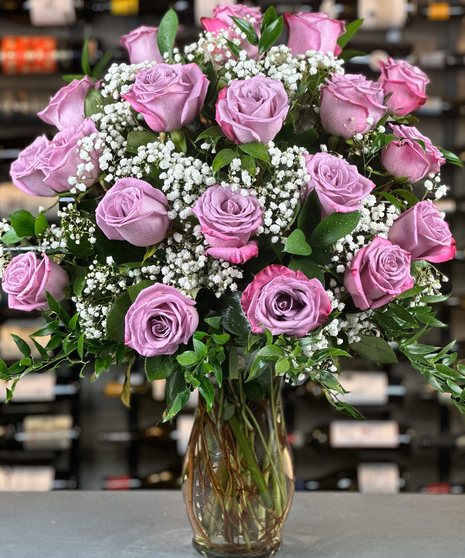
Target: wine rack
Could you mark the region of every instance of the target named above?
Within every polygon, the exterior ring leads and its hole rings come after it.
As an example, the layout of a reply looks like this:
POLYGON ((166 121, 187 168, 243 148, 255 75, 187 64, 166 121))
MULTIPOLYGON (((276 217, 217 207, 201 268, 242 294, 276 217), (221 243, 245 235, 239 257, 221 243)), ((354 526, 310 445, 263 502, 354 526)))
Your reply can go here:
MULTIPOLYGON (((148 384, 142 370, 132 373, 131 407, 127 409, 120 401, 125 369, 107 371, 94 385, 89 382, 91 372, 61 369, 52 374, 31 377, 29 387, 22 379, 13 402, 5 404, 6 387, 0 389, 0 489, 107 489, 179 488, 182 457, 193 418, 195 402, 173 425, 161 425, 164 392, 162 383, 148 384)), ((395 447, 360 447, 354 440, 364 425, 352 426, 352 420, 335 412, 319 387, 309 382, 294 389, 284 384, 283 393, 284 412, 294 456, 298 490, 334 490, 390 492, 461 493, 465 484, 465 424, 455 408, 425 384, 421 376, 405 362, 383 368, 368 362, 354 359, 343 361, 342 383, 353 393, 361 392, 361 399, 351 401, 378 431, 378 441, 395 447)), ((83 9, 74 13, 75 1, 56 0, 56 14, 29 12, 23 0, 0 2, 0 38, 2 52, 0 78, 0 219, 21 207, 35 213, 39 206, 49 207, 55 200, 27 197, 10 183, 8 167, 22 149, 43 133, 50 137, 55 131, 35 115, 64 83, 63 73, 79 73, 80 47, 85 36, 90 39, 91 54, 96 60, 111 48, 117 60, 124 60, 125 54, 119 44, 120 37, 139 25, 157 25, 168 3, 157 0, 119 2, 127 7, 117 15, 104 11, 118 2, 79 1, 83 9), (27 42, 36 49, 60 51, 60 64, 26 67, 16 55, 27 42), (13 53, 14 64, 4 65, 7 50, 13 53)), ((349 48, 367 53, 348 63, 347 72, 364 73, 370 79, 378 79, 378 61, 390 57, 406 59, 422 68, 430 77, 427 93, 430 101, 420 110, 419 129, 435 143, 457 153, 465 162, 465 56, 463 7, 457 6, 441 11, 436 3, 396 1, 397 12, 387 13, 386 2, 367 0, 274 2, 257 0, 252 3, 265 9, 274 4, 279 12, 328 10, 330 16, 352 20, 371 11, 371 22, 354 37, 349 48)), ((451 187, 447 200, 441 200, 441 211, 445 211, 458 247, 456 259, 440 269, 450 277, 451 298, 440 308, 438 318, 450 325, 439 338, 427 340, 442 345, 456 338, 459 356, 465 356, 465 291, 462 278, 465 271, 465 233, 463 222, 465 191, 463 169, 449 166, 441 175, 451 187)), ((33 331, 40 315, 8 311, 4 296, 0 298, 0 356, 6 360, 18 356, 9 333, 33 331)), ((209 0, 175 2, 183 27, 180 33, 180 45, 196 39, 200 14, 206 17, 216 3, 209 0)))

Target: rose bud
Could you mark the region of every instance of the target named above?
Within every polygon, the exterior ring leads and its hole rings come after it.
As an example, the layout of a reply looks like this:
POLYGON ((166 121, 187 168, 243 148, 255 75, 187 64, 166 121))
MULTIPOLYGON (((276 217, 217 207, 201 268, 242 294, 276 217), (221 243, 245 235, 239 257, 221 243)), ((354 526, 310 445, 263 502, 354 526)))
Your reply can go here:
POLYGON ((431 201, 421 201, 400 215, 394 222, 390 228, 388 235, 389 240, 411 254, 412 261, 425 260, 434 263, 438 263, 450 260, 455 256, 456 250, 455 241, 452 236, 448 225, 442 217, 440 212, 431 201))
POLYGON ((281 265, 272 264, 258 273, 242 294, 241 304, 254 333, 264 333, 266 328, 274 335, 286 334, 298 337, 302 337, 312 330, 326 322, 331 310, 331 304, 328 296, 321 283, 316 279, 309 279, 299 271, 295 272, 281 265))
POLYGON ((156 27, 141 26, 126 35, 122 36, 120 43, 129 53, 129 59, 131 64, 139 64, 146 61, 163 63, 164 59, 158 48, 157 38, 158 28, 156 27))
POLYGON ((142 290, 128 311, 125 318, 125 344, 134 349, 142 356, 168 355, 176 352, 180 344, 187 344, 195 331, 200 320, 193 300, 188 299, 173 287, 158 283, 142 290))
POLYGON ((199 220, 204 235, 210 246, 206 253, 214 258, 221 259, 234 263, 243 263, 258 255, 258 242, 249 240, 261 225, 263 212, 257 198, 253 195, 243 196, 240 190, 233 191, 230 186, 223 186, 215 185, 208 188, 206 192, 196 201, 193 211, 199 220))
POLYGON ((56 195, 55 191, 45 184, 44 185, 45 173, 41 165, 40 157, 51 142, 43 135, 36 138, 32 144, 21 151, 17 160, 12 163, 10 173, 13 183, 22 191, 32 196, 44 196, 48 197, 56 195))
POLYGON ((131 178, 123 178, 116 181, 114 185, 105 195, 98 205, 96 212, 96 222, 106 237, 112 240, 125 240, 135 246, 145 247, 157 244, 165 238, 171 222, 167 215, 168 202, 163 192, 142 180, 131 178))
POLYGON ((289 35, 288 46, 291 50, 294 57, 300 54, 304 54, 308 51, 319 51, 325 54, 331 52, 336 55, 340 54, 342 50, 337 43, 338 38, 346 32, 344 22, 332 19, 325 13, 318 13, 300 12, 296 14, 285 13, 283 17, 286 25, 289 30, 289 35))
POLYGON ((320 101, 320 112, 321 122, 326 132, 334 135, 341 136, 347 139, 352 137, 356 134, 365 134, 374 128, 379 120, 385 115, 387 108, 383 103, 384 97, 382 85, 368 80, 364 76, 347 74, 345 75, 333 74, 331 80, 327 80, 327 85, 321 86, 320 101))
POLYGON ((392 141, 381 152, 381 161, 386 170, 396 178, 402 178, 407 177, 407 183, 413 183, 418 182, 430 173, 435 174, 439 172, 440 166, 444 164, 445 160, 438 148, 432 145, 431 140, 423 135, 414 126, 396 125, 391 125, 393 135, 399 138, 399 141, 392 141), (425 148, 417 141, 415 140, 419 140, 424 143, 425 148))
POLYGON ((401 293, 413 287, 413 280, 410 274, 411 257, 409 253, 378 235, 368 246, 360 249, 355 257, 345 271, 344 284, 353 299, 355 306, 362 310, 378 308, 388 303, 401 293))
POLYGON ((39 259, 34 252, 28 252, 13 258, 5 270, 2 281, 2 288, 8 295, 8 308, 27 311, 42 309, 47 310, 49 307, 46 296, 46 291, 59 301, 65 298, 65 289, 69 284, 69 279, 66 271, 44 254, 39 259))
POLYGON ((242 81, 235 81, 228 87, 223 88, 219 93, 216 108, 216 119, 226 136, 237 144, 243 144, 257 142, 265 144, 274 139, 282 127, 289 109, 288 98, 284 87, 281 82, 261 76, 255 76, 248 80, 242 81))

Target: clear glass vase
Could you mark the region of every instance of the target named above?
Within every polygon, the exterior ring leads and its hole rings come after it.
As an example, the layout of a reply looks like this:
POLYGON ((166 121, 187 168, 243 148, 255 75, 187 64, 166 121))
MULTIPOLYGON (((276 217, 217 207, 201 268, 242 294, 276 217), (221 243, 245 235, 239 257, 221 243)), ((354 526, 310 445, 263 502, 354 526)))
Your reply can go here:
POLYGON ((237 556, 250 556, 265 557, 274 554, 281 546, 281 532, 288 514, 294 491, 294 480, 293 467, 282 414, 280 396, 280 380, 271 368, 260 375, 259 381, 245 383, 241 374, 237 380, 225 379, 221 388, 216 387, 215 400, 212 409, 208 412, 204 399, 200 397, 194 424, 185 459, 183 477, 183 494, 190 522, 194 532, 193 545, 200 554, 210 557, 237 556))

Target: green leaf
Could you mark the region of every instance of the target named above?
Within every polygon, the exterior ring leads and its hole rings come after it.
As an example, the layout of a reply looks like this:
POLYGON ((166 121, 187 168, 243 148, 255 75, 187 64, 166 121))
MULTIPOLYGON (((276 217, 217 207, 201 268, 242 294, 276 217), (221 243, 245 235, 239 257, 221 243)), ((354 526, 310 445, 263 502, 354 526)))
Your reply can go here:
POLYGON ((84 113, 86 117, 90 117, 96 114, 103 112, 103 106, 111 104, 115 101, 110 97, 103 97, 102 93, 97 89, 92 88, 94 87, 89 87, 86 96, 84 106, 84 113))
POLYGON ((260 29, 261 33, 271 24, 276 20, 278 19, 278 16, 276 10, 273 6, 270 6, 266 11, 263 17, 260 29))
POLYGON ((238 148, 247 154, 255 158, 263 161, 268 163, 270 162, 269 155, 267 148, 261 143, 255 142, 240 145, 238 145, 238 148))
POLYGON ((207 411, 211 410, 214 400, 215 394, 214 387, 211 381, 208 377, 204 377, 200 384, 198 388, 200 393, 204 398, 207 404, 207 411))
POLYGON ((126 407, 129 408, 130 406, 131 386, 130 382, 131 364, 135 361, 133 360, 132 360, 130 365, 128 366, 121 396, 121 400, 126 407))
POLYGON ((359 19, 345 25, 346 30, 345 34, 338 38, 337 44, 343 49, 352 37, 356 33, 363 23, 363 19, 359 19))
POLYGON ((290 364, 288 359, 286 358, 280 358, 275 364, 275 370, 276 374, 281 375, 285 374, 290 368, 290 364))
POLYGON ((398 195, 408 202, 409 206, 412 206, 419 202, 419 199, 412 193, 407 190, 403 189, 396 189, 392 192, 398 195))
POLYGON ((127 291, 131 300, 133 304, 142 290, 143 290, 153 285, 155 281, 147 280, 143 280, 131 286, 127 287, 127 291))
POLYGON ((81 360, 84 358, 84 334, 81 334, 78 340, 77 346, 77 350, 81 360))
POLYGON ((306 237, 310 237, 314 230, 321 220, 321 205, 315 190, 313 190, 307 197, 298 217, 297 222, 298 228, 302 230, 306 237))
POLYGON ((412 287, 412 288, 405 291, 396 297, 396 300, 400 300, 410 298, 416 296, 425 290, 426 286, 415 286, 417 287, 412 287))
POLYGON ((217 139, 221 138, 225 136, 220 126, 212 126, 200 134, 195 141, 195 143, 202 139, 208 138, 209 139, 217 139))
POLYGON ((358 211, 347 213, 334 213, 330 215, 318 224, 311 235, 310 242, 311 245, 320 246, 328 246, 333 244, 338 240, 349 234, 355 229, 359 222, 360 218, 360 212, 358 211))
POLYGON ((25 210, 19 210, 10 214, 10 219, 11 225, 14 229, 19 238, 22 238, 35 235, 35 219, 31 213, 25 210))
POLYGON ((157 43, 160 54, 169 53, 170 58, 172 56, 173 48, 179 23, 178 17, 176 13, 172 8, 163 16, 158 29, 157 38, 157 43))
POLYGON ((49 224, 44 214, 40 213, 35 220, 34 227, 34 235, 37 237, 41 237, 45 231, 49 228, 49 224))
POLYGON ((107 337, 119 343, 124 343, 125 323, 125 317, 132 303, 129 293, 125 292, 117 298, 108 315, 107 320, 106 333, 107 337))
POLYGON ((1 239, 3 244, 14 244, 18 243, 21 239, 20 238, 16 233, 14 229, 15 228, 10 228, 10 230, 5 233, 2 237, 1 239))
POLYGON ((258 56, 260 56, 270 48, 277 40, 280 36, 282 32, 283 28, 283 17, 281 16, 275 20, 266 27, 261 33, 258 46, 259 46, 258 56))
POLYGON ((356 57, 364 56, 366 53, 362 51, 352 50, 343 50, 345 51, 341 52, 338 58, 345 61, 346 62, 356 57))
POLYGON ((52 335, 57 332, 57 331, 59 327, 59 321, 57 320, 52 321, 54 322, 50 322, 45 325, 38 330, 31 334, 30 337, 41 337, 45 336, 52 335))
POLYGON ((223 149, 216 155, 213 161, 212 165, 212 169, 215 174, 219 170, 225 166, 230 164, 234 158, 238 158, 237 152, 230 149, 223 149))
POLYGON ((109 49, 110 50, 106 50, 100 59, 97 63, 92 70, 92 79, 97 80, 100 74, 111 60, 113 56, 113 50, 109 49))
POLYGON ((167 422, 176 416, 183 407, 185 406, 189 399, 191 393, 189 388, 186 388, 183 392, 177 393, 169 410, 167 414, 163 420, 163 422, 167 422))
POLYGON ((460 158, 453 153, 445 149, 439 148, 440 151, 443 155, 447 162, 448 162, 457 166, 463 166, 463 164, 460 158))
POLYGON ((309 279, 317 278, 322 284, 324 287, 325 283, 324 273, 320 266, 310 259, 302 257, 293 257, 288 267, 293 271, 300 271, 309 279))
POLYGON ((219 310, 222 317, 223 328, 229 333, 239 338, 243 338, 247 339, 248 334, 251 328, 249 322, 242 309, 241 302, 241 292, 228 292, 220 298, 219 310))
POLYGON ((403 321, 414 326, 414 327, 418 327, 418 324, 414 317, 409 313, 410 312, 398 304, 394 303, 390 303, 388 309, 387 314, 390 315, 394 314, 398 318, 403 321))
POLYGON ((25 357, 29 358, 31 355, 31 350, 28 344, 22 339, 17 335, 13 334, 10 334, 19 350, 25 357))
POLYGON ((112 363, 112 359, 111 355, 101 355, 97 357, 95 361, 95 365, 94 369, 95 377, 98 378, 101 373, 105 370, 108 370, 110 366, 112 363))
POLYGON ((309 129, 296 135, 292 136, 292 143, 297 146, 306 148, 310 148, 315 141, 319 136, 317 131, 313 128, 309 128, 309 129))
POLYGON ((421 302, 423 302, 427 304, 433 304, 442 302, 446 300, 451 296, 449 295, 426 295, 421 297, 421 302))
POLYGON ((259 350, 256 356, 256 358, 276 359, 284 356, 284 350, 279 347, 275 345, 266 345, 266 346, 259 350))
POLYGON ((191 366, 199 362, 200 358, 194 351, 185 351, 185 352, 177 356, 177 362, 183 366, 191 366))
POLYGON ((336 408, 345 414, 354 418, 359 419, 364 419, 364 416, 356 409, 352 406, 344 402, 338 401, 336 404, 336 408))
POLYGON ((295 229, 289 236, 286 241, 283 251, 289 253, 297 255, 305 256, 309 256, 312 252, 310 245, 306 241, 304 232, 299 229, 295 229))
POLYGON ((253 363, 248 377, 245 383, 251 382, 260 376, 264 372, 268 369, 269 364, 268 363, 268 359, 262 358, 255 358, 253 363))
POLYGON ((242 50, 241 48, 231 41, 229 40, 227 40, 227 44, 232 53, 237 57, 239 57, 242 50))
POLYGON ((214 334, 213 336, 212 334, 212 338, 214 342, 220 345, 223 345, 229 341, 230 337, 230 335, 229 334, 225 334, 219 335, 214 334))
POLYGON ((244 19, 239 18, 235 17, 231 17, 231 18, 239 29, 245 33, 246 37, 250 44, 254 46, 258 46, 259 40, 254 28, 249 22, 244 19))
POLYGON ((193 343, 194 351, 198 358, 200 359, 204 358, 207 354, 208 350, 205 344, 199 340, 194 338, 193 343))
POLYGON ((157 355, 152 357, 147 357, 145 360, 145 370, 147 377, 150 382, 157 380, 165 379, 171 376, 175 371, 179 369, 179 365, 174 355, 157 355))
POLYGON ((217 316, 213 317, 205 318, 205 322, 209 325, 215 330, 220 330, 222 317, 220 316, 217 316))
POLYGON ((60 315, 60 310, 61 306, 59 302, 47 291, 46 292, 46 297, 48 305, 51 311, 58 315, 60 315))
POLYGON ((131 153, 137 154, 139 146, 144 146, 158 141, 158 137, 152 133, 147 131, 130 131, 127 137, 127 143, 126 150, 131 153))
POLYGON ((187 147, 186 138, 184 132, 181 130, 173 130, 170 134, 171 139, 173 142, 178 152, 185 153, 187 152, 187 147))
POLYGON ((391 142, 400 139, 392 134, 378 133, 373 142, 373 144, 370 150, 370 154, 374 154, 382 149, 387 146, 391 142))
POLYGON ((394 351, 385 340, 379 337, 361 336, 361 342, 353 343, 349 346, 358 353, 362 357, 379 363, 386 364, 398 362, 394 351))
POLYGON ((233 380, 237 380, 239 376, 238 367, 238 361, 237 348, 233 346, 232 345, 229 349, 229 379, 233 380))

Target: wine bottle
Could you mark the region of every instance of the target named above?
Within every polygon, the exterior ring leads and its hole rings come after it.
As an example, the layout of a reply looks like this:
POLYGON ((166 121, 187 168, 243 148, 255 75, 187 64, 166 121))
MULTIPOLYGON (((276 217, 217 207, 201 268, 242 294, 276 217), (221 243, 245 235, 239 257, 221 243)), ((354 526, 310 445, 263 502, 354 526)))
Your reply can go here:
POLYGON ((344 449, 353 451, 374 449, 379 450, 397 450, 408 449, 411 445, 415 433, 413 429, 401 426, 394 420, 383 420, 375 421, 336 420, 316 428, 310 433, 295 431, 287 436, 292 446, 297 449, 307 446, 324 451, 328 449, 340 450, 344 449))
POLYGON ((0 425, 0 446, 11 450, 20 449, 27 451, 40 451, 44 450, 55 451, 62 451, 71 449, 72 441, 79 438, 80 431, 77 427, 73 427, 73 417, 70 415, 29 415, 23 418, 16 420, 11 417, 6 417, 10 422, 0 425))
POLYGON ((356 491, 366 493, 396 493, 407 490, 408 482, 410 474, 404 470, 401 470, 397 464, 393 463, 360 463, 355 467, 351 467, 327 474, 317 479, 296 479, 296 490, 314 491, 315 490, 345 491, 352 492, 356 491))
MULTIPOLYGON (((27 22, 34 26, 61 26, 74 25, 78 19, 84 19, 90 22, 97 14, 107 14, 118 16, 156 15, 161 16, 168 10, 172 3, 168 0, 39 0, 0 0, 0 17, 19 20, 27 22)), ((185 12, 192 14, 192 0, 178 0, 173 6, 183 17, 185 12)))
POLYGON ((434 495, 447 494, 463 494, 465 491, 465 485, 459 484, 452 484, 448 482, 437 482, 435 483, 429 483, 420 488, 419 492, 422 494, 434 495))
POLYGON ((449 2, 441 1, 437 2, 434 1, 428 4, 428 6, 424 7, 420 10, 420 15, 421 15, 432 21, 447 21, 452 18, 457 17, 462 17, 465 13, 465 6, 458 4, 454 4, 449 2))
POLYGON ((424 449, 438 449, 457 450, 461 452, 465 450, 465 435, 464 433, 456 435, 451 435, 445 434, 437 437, 429 436, 425 436, 421 438, 420 442, 420 446, 424 449))
MULTIPOLYGON (((61 72, 81 72, 82 40, 64 40, 51 36, 3 35, 0 40, 0 72, 8 75, 31 74, 51 74, 61 72)), ((90 65, 96 64, 100 50, 96 40, 90 39, 87 44, 90 65)))
POLYGON ((10 214, 19 209, 24 209, 36 216, 39 212, 39 208, 42 207, 46 209, 51 208, 46 214, 48 222, 54 222, 58 221, 58 204, 54 205, 58 200, 58 198, 50 197, 44 197, 32 196, 27 194, 21 190, 11 182, 0 182, 0 219, 4 218, 8 218, 10 214))
MULTIPOLYGON (((28 402, 49 402, 78 395, 80 386, 77 381, 68 381, 67 378, 65 383, 57 383, 57 377, 54 371, 42 373, 31 373, 25 376, 15 385, 14 397, 11 401, 12 404, 28 402)), ((6 388, 11 387, 11 383, 0 379, 0 403, 6 400, 6 388)), ((64 380, 61 377, 60 381, 64 380)))
POLYGON ((68 489, 76 489, 79 485, 76 477, 58 472, 51 466, 0 466, 0 491, 25 491, 29 492, 34 491, 44 491, 68 489))
POLYGON ((124 490, 147 489, 180 489, 182 481, 182 467, 171 467, 151 474, 144 478, 140 478, 128 476, 118 476, 108 477, 103 480, 101 485, 103 490, 124 490))

